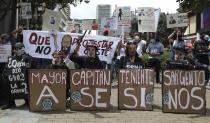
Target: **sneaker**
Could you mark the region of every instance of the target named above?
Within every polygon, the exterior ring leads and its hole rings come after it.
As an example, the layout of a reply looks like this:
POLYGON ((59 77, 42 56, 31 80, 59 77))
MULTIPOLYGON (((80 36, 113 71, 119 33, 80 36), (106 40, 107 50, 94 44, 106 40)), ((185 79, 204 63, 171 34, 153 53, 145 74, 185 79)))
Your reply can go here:
POLYGON ((2 106, 1 105, 1 110, 4 110, 14 108, 17 106, 13 105, 7 104, 2 106))

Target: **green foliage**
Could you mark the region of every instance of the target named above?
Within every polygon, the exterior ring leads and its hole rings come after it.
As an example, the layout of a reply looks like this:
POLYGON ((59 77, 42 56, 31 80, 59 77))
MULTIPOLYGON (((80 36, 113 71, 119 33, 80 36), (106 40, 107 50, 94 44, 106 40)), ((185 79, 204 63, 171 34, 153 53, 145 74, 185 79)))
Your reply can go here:
POLYGON ((161 57, 161 68, 163 69, 166 64, 167 61, 169 57, 169 49, 165 49, 165 50, 162 56, 161 57))
POLYGON ((210 1, 208 0, 175 0, 180 3, 180 6, 179 11, 182 12, 187 12, 191 10, 195 12, 199 12, 204 11, 202 10, 210 6, 210 1))
MULTIPOLYGON (((169 57, 169 50, 167 49, 165 49, 164 52, 161 57, 161 69, 163 69, 166 64, 167 61, 169 57)), ((147 60, 148 62, 148 57, 149 55, 145 53, 144 55, 143 53, 143 56, 141 58, 143 62, 144 66, 148 66, 147 60)))
POLYGON ((129 34, 132 38, 133 36, 133 34, 137 32, 138 32, 138 19, 137 18, 133 18, 135 19, 131 20, 131 29, 129 34))
POLYGON ((157 31, 157 38, 158 36, 161 42, 162 40, 162 42, 166 48, 168 45, 169 44, 167 39, 169 35, 173 32, 173 29, 171 28, 167 29, 167 27, 166 14, 165 13, 161 13, 160 15, 157 31))
POLYGON ((149 65, 147 64, 148 58, 149 55, 145 53, 146 54, 143 54, 141 58, 144 65, 145 66, 149 65))

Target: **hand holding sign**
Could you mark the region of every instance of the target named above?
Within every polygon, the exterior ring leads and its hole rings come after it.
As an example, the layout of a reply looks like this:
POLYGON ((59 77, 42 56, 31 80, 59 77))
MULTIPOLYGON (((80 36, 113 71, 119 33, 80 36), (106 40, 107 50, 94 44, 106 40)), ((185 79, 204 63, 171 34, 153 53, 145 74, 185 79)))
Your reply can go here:
POLYGON ((80 52, 79 51, 81 44, 82 41, 87 32, 87 29, 83 35, 78 37, 77 41, 77 45, 75 49, 76 52, 80 52))

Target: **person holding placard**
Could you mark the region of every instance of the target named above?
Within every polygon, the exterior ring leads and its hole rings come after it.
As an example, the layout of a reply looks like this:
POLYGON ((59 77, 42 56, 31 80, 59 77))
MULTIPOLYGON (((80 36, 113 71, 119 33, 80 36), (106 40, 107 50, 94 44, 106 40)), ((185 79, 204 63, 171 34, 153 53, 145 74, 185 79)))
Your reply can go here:
POLYGON ((27 69, 30 68, 31 68, 31 56, 25 53, 24 49, 24 45, 20 42, 19 42, 14 45, 13 54, 15 54, 10 57, 9 56, 9 61, 5 68, 4 68, 2 76, 3 76, 4 90, 4 98, 6 102, 6 104, 0 108, 2 109, 2 110, 15 107, 15 99, 25 99, 25 104, 28 104, 28 96, 27 98, 28 92, 27 73, 27 69))
POLYGON ((97 54, 98 48, 98 46, 92 43, 88 44, 87 43, 86 50, 86 56, 79 56, 80 43, 78 43, 76 49, 73 51, 75 52, 70 55, 70 60, 71 60, 76 63, 78 64, 80 69, 82 68, 85 69, 83 68, 90 69, 104 69, 105 67, 102 62, 102 60, 101 62, 97 54))
POLYGON ((51 68, 57 69, 55 68, 68 69, 75 69, 75 65, 74 64, 69 58, 71 52, 71 48, 72 38, 70 35, 64 35, 62 38, 61 44, 61 48, 60 52, 58 49, 57 40, 57 34, 53 34, 55 49, 57 50, 52 54, 53 58, 51 66, 51 68))
POLYGON ((119 69, 139 69, 143 68, 143 64, 142 59, 138 57, 138 54, 136 50, 137 48, 137 42, 131 41, 129 41, 126 46, 126 52, 125 50, 126 55, 122 57, 121 58, 119 62, 119 69))

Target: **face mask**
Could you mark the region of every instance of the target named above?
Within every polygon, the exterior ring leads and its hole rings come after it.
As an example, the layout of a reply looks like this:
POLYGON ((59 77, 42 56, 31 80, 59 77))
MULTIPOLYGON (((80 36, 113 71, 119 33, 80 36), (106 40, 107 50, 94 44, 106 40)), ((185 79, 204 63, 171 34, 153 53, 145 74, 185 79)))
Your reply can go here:
POLYGON ((151 44, 152 43, 155 43, 155 39, 150 39, 151 44))
POLYGON ((139 36, 135 36, 135 40, 139 40, 140 39, 139 36))

